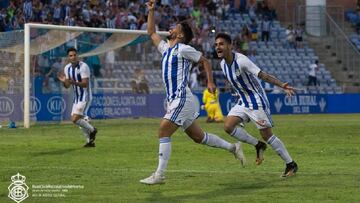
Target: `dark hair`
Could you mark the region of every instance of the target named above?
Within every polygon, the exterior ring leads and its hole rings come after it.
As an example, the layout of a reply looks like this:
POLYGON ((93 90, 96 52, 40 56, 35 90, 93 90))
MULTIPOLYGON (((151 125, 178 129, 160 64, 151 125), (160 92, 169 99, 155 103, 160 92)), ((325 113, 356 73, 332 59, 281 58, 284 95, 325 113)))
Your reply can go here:
POLYGON ((67 54, 68 56, 69 52, 73 51, 77 53, 77 49, 75 47, 71 47, 67 49, 67 54))
POLYGON ((226 33, 218 33, 215 38, 215 40, 219 38, 222 38, 223 39, 230 44, 232 43, 232 40, 230 35, 226 33))
POLYGON ((193 32, 190 26, 187 22, 183 22, 179 24, 181 25, 181 27, 184 37, 184 44, 189 44, 193 38, 194 37, 193 32))

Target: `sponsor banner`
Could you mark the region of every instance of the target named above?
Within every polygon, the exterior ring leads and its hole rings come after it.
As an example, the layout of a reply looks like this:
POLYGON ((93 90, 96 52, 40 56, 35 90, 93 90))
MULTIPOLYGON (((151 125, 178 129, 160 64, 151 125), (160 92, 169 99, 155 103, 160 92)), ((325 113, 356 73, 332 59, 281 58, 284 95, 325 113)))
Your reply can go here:
MULTIPOLYGON (((300 114, 333 113, 360 113, 360 94, 333 94, 329 95, 327 94, 299 94, 292 97, 288 97, 283 94, 268 94, 267 96, 269 101, 271 113, 274 114, 300 114)), ((233 97, 229 94, 221 94, 220 99, 221 107, 224 115, 227 115, 232 106, 236 104, 237 98, 233 97)), ((206 113, 203 111, 201 111, 201 113, 206 113)), ((207 114, 200 114, 205 115, 207 114)))
POLYGON ((131 117, 161 117, 165 113, 164 104, 165 95, 161 94, 144 95, 140 94, 97 94, 93 96, 91 105, 87 113, 91 118, 98 119, 112 118, 131 117))
POLYGON ((297 114, 320 113, 327 113, 327 103, 328 103, 327 99, 327 95, 319 94, 317 95, 297 95, 290 97, 288 97, 284 95, 269 95, 268 99, 270 104, 271 112, 274 114, 297 114))
MULTIPOLYGON (((94 94, 90 107, 87 112, 87 115, 95 119, 117 118, 130 117, 162 117, 166 111, 166 104, 165 95, 161 94, 141 95, 143 94, 94 94)), ((305 94, 296 95, 292 97, 288 97, 282 94, 269 94, 268 97, 272 114, 297 114, 320 113, 360 113, 360 94, 335 94, 331 95, 321 94, 317 94, 313 95, 305 94)), ((71 95, 48 94, 44 95, 31 96, 30 105, 30 112, 31 120, 36 121, 53 121, 70 120, 73 99, 71 95)), ((19 95, 0 95, 0 120, 23 121, 23 94, 19 95)), ((227 93, 220 95, 220 103, 224 115, 227 115, 232 106, 236 104, 236 98, 227 93)), ((196 107, 200 112, 200 116, 206 116, 206 112, 200 109, 202 102, 202 94, 195 94, 196 98, 195 103, 196 107)))
MULTIPOLYGON (((144 95, 138 94, 94 94, 91 104, 86 114, 91 118, 96 119, 131 117, 162 117, 165 113, 166 104, 165 99, 165 95, 161 94, 144 95)), ((70 120, 71 112, 73 103, 73 99, 71 95, 45 94, 47 95, 38 95, 37 97, 31 96, 30 107, 30 116, 32 121, 55 121, 70 120)), ((0 120, 23 121, 23 94, 20 95, 4 95, 0 96, 0 120)))

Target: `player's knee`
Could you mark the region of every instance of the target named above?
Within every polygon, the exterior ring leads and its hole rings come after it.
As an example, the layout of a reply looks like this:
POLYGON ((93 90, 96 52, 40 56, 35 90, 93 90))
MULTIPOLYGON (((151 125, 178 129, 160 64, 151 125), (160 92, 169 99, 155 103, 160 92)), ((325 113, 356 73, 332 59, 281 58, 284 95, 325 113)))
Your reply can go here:
POLYGON ((234 126, 228 123, 224 123, 224 131, 229 134, 231 134, 233 132, 234 128, 234 126))
POLYGON ((74 116, 73 117, 72 115, 71 120, 75 125, 76 123, 76 122, 80 119, 74 116))
POLYGON ((166 137, 169 135, 166 133, 167 132, 161 129, 160 128, 158 132, 158 136, 159 138, 166 137))
POLYGON ((203 137, 197 136, 193 137, 192 136, 192 140, 196 143, 201 144, 203 139, 203 137))
POLYGON ((269 141, 268 140, 273 134, 271 128, 264 128, 266 129, 262 129, 261 128, 260 133, 262 137, 265 141, 269 141))

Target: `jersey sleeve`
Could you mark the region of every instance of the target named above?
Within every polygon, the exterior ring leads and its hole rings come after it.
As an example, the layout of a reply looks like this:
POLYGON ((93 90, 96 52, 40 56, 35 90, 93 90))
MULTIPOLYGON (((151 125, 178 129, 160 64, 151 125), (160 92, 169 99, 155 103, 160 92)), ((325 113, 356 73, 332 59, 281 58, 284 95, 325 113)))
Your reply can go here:
POLYGON ((157 47, 159 52, 162 54, 164 54, 167 50, 169 47, 168 43, 167 43, 163 40, 162 39, 158 45, 158 47, 157 47))
POLYGON ((245 56, 243 57, 240 58, 242 59, 237 59, 239 65, 247 72, 251 73, 256 76, 258 76, 258 75, 261 70, 258 66, 253 63, 250 59, 245 56))
POLYGON ((197 63, 200 59, 202 55, 202 53, 198 51, 194 48, 188 45, 185 45, 179 50, 181 55, 185 58, 192 61, 197 63))
POLYGON ((83 63, 80 68, 80 72, 81 78, 90 78, 90 69, 88 65, 84 63, 83 63))

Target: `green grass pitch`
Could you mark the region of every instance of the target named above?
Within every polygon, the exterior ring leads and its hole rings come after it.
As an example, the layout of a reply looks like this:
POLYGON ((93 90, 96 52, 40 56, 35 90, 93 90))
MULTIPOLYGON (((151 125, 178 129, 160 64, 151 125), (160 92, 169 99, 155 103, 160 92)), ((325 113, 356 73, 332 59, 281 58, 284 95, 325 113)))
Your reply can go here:
MULTIPOLYGON (((253 146, 243 144, 248 165, 243 169, 229 152, 193 143, 180 129, 172 136, 172 152, 166 177, 166 184, 150 186, 140 184, 139 180, 148 176, 154 171, 157 165, 158 141, 156 135, 160 119, 136 119, 96 120, 92 122, 99 130, 95 148, 83 148, 84 140, 79 128, 71 124, 60 124, 36 125, 29 129, 0 129, 0 202, 14 202, 8 198, 8 187, 11 183, 10 177, 18 172, 26 177, 26 183, 29 187, 29 197, 22 202, 180 202, 350 202, 360 202, 360 115, 296 115, 274 116, 275 125, 274 132, 285 144, 291 155, 300 164, 297 176, 286 179, 279 178, 285 167, 281 159, 269 146, 265 153, 265 160, 261 166, 255 166, 255 151, 253 146), (59 191, 48 189, 36 190, 35 185, 56 185, 61 186, 74 185, 83 187, 59 191)), ((205 131, 217 134, 229 141, 235 142, 235 140, 223 132, 223 124, 206 124, 203 118, 198 121, 205 131)), ((247 124, 245 129, 259 139, 259 134, 253 124, 247 124)))

